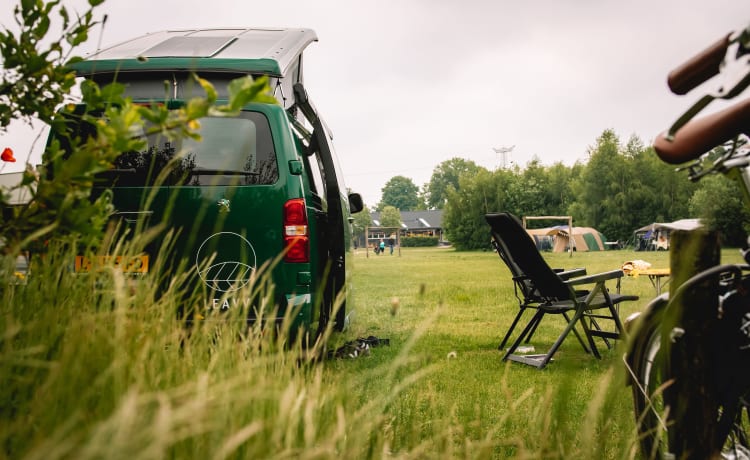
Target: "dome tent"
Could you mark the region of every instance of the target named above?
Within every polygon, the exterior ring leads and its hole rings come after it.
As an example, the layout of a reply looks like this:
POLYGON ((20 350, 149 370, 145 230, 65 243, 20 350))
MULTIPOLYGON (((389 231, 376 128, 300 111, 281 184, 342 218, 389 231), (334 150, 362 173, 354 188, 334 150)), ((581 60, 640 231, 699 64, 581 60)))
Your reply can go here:
POLYGON ((605 247, 604 243, 607 239, 597 230, 590 227, 573 227, 571 233, 566 225, 536 229, 527 229, 528 234, 536 241, 538 249, 551 248, 553 252, 563 252, 567 251, 571 243, 571 236, 573 251, 603 251, 605 247))

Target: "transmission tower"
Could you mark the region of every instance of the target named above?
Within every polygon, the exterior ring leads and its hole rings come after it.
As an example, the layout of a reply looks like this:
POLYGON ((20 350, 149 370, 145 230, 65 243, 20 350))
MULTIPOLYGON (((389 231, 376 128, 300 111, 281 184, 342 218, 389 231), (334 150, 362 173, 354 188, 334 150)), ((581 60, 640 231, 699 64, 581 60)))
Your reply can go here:
POLYGON ((499 155, 500 164, 502 169, 506 169, 512 161, 510 159, 511 153, 515 146, 513 145, 509 147, 505 147, 493 148, 494 152, 499 155))

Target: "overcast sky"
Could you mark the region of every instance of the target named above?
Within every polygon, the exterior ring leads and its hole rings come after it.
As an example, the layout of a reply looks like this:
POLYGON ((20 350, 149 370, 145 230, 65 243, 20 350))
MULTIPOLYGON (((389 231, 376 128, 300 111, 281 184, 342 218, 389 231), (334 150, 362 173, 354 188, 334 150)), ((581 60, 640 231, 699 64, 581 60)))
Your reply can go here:
MULTIPOLYGON (((441 162, 454 157, 466 158, 493 170, 502 164, 494 149, 514 146, 509 160, 522 167, 536 155, 545 166, 560 161, 569 165, 586 158, 588 149, 605 129, 614 129, 624 144, 632 134, 648 143, 699 96, 672 96, 664 83, 669 70, 731 30, 750 22, 750 4, 742 0, 540 0, 532 1, 478 0, 449 1, 445 0, 279 0, 259 2, 247 0, 108 0, 98 11, 109 16, 101 38, 104 47, 141 34, 167 29, 230 26, 253 27, 272 26, 313 28, 320 39, 306 50, 305 75, 308 92, 333 132, 335 145, 348 187, 361 193, 368 207, 378 203, 383 185, 395 174, 411 178, 418 187, 429 181, 433 169, 441 162)), ((11 145, 20 161, 28 158, 33 134, 16 125, 6 134, 0 134, 0 149, 11 145)), ((16 1, 2 0, 0 26, 13 27, 12 8, 16 1)), ((81 54, 95 50, 99 29, 81 54)), ((67 5, 81 9, 83 1, 63 1, 67 5)), ((38 148, 30 154, 32 163, 38 162, 38 148)))

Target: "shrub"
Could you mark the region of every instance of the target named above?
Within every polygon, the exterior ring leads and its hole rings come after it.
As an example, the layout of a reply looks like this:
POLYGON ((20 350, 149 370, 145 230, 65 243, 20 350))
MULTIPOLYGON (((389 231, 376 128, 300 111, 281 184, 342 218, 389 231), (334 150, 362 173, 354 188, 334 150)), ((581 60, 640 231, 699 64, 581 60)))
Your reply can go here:
POLYGON ((439 241, 438 237, 418 236, 414 236, 410 237, 405 237, 401 238, 401 247, 428 247, 437 246, 439 241))

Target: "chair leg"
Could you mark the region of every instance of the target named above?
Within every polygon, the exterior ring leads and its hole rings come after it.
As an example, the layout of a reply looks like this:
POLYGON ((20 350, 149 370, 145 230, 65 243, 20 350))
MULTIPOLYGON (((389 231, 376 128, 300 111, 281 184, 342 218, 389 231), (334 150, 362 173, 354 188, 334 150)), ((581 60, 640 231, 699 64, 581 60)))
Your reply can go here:
POLYGON ((590 335, 590 339, 592 342, 594 337, 598 337, 602 339, 606 345, 608 349, 612 349, 614 345, 609 341, 620 339, 623 333, 624 327, 619 316, 619 305, 611 303, 611 301, 608 295, 606 295, 608 304, 609 316, 603 315, 596 315, 592 312, 583 315, 582 323, 586 323, 587 320, 589 327, 588 334, 590 335), (596 318, 607 320, 612 320, 614 324, 614 332, 605 331, 601 328, 596 320, 596 318))
MULTIPOLYGON (((576 323, 580 321, 582 316, 582 312, 576 311, 568 325, 565 330, 561 334, 553 345, 549 350, 543 361, 545 365, 550 361, 567 336, 571 331, 575 330, 576 323)), ((599 358, 600 357, 590 337, 589 338, 589 343, 592 349, 593 354, 599 358)), ((586 331, 586 327, 587 326, 583 325, 584 331, 586 331)))
MULTIPOLYGON (((594 335, 601 330, 594 318, 587 318, 583 309, 577 311, 571 316, 566 312, 561 313, 567 322, 566 327, 549 350, 545 354, 527 355, 514 355, 515 350, 522 342, 527 341, 536 329, 542 318, 546 313, 539 308, 533 317, 503 356, 502 361, 509 360, 531 365, 541 369, 549 363, 567 336, 572 332, 587 353, 593 354, 597 359, 601 359, 601 355, 594 341, 594 335), (577 330, 578 322, 583 329, 583 335, 577 330), (591 320, 591 324, 586 323, 591 320)), ((613 318, 619 330, 621 323, 615 314, 613 318)))
POLYGON ((609 309, 615 323, 616 330, 618 334, 622 334, 624 330, 624 326, 621 321, 619 315, 619 304, 614 305, 610 303, 609 309))
MULTIPOLYGON (((589 348, 584 341, 576 327, 573 328, 573 333, 574 333, 577 339, 586 353, 591 353, 590 349, 589 348)), ((571 321, 571 319, 566 312, 563 312, 563 316, 569 324, 571 321)))
POLYGON ((535 333, 539 324, 540 323, 542 318, 540 317, 529 332, 529 333, 526 338, 526 343, 529 343, 532 337, 535 333))
MULTIPOLYGON (((507 359, 518 362, 531 365, 540 369, 544 368, 548 364, 567 336, 571 331, 575 329, 576 323, 581 319, 582 313, 577 311, 567 325, 563 332, 559 335, 557 339, 550 349, 544 354, 529 356, 513 355, 509 352, 504 356, 503 360, 507 359)), ((521 341, 517 339, 516 345, 521 341)), ((596 350, 594 354, 599 354, 596 350)))
MULTIPOLYGON (((582 320, 583 321, 588 320, 589 322, 589 329, 590 331, 595 328, 598 332, 602 330, 595 318, 589 316, 589 318, 585 314, 582 320)), ((608 338, 603 336, 601 337, 608 349, 612 349, 612 344, 610 343, 608 338)))
POLYGON ((601 356, 595 343, 591 332, 591 328, 587 324, 582 312, 579 317, 582 326, 589 343, 592 353, 597 359, 601 359, 601 356))
POLYGON ((519 307, 519 311, 515 317, 511 325, 507 331, 499 346, 498 345, 498 350, 503 350, 512 333, 523 314, 528 307, 522 305, 519 307))
POLYGON ((529 333, 534 326, 539 322, 544 314, 545 314, 542 310, 538 309, 534 316, 531 320, 526 326, 510 347, 503 356, 502 360, 504 361, 508 359, 522 342, 529 333))

